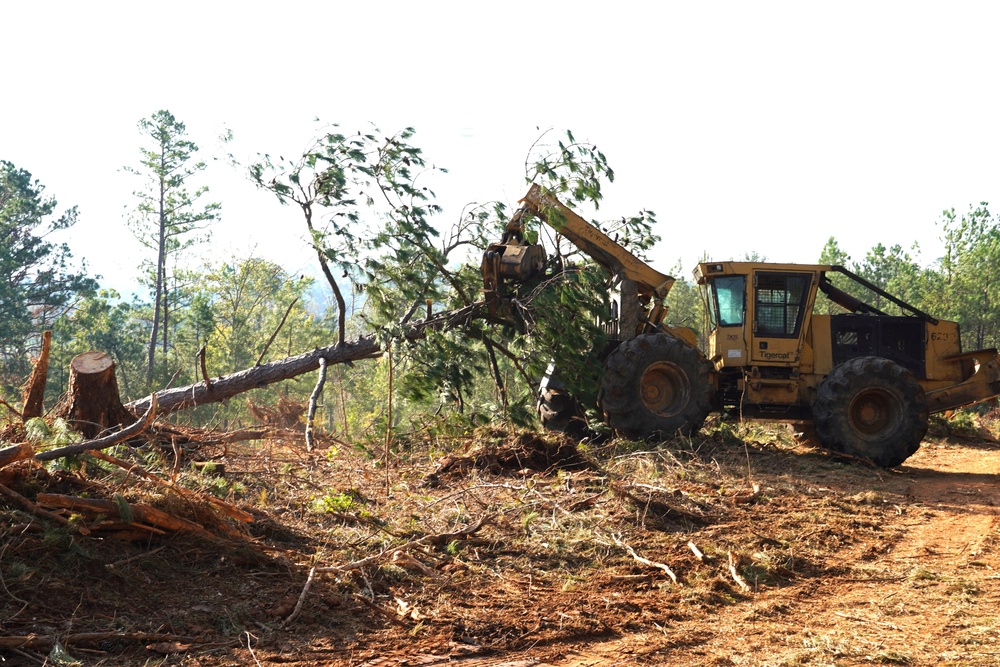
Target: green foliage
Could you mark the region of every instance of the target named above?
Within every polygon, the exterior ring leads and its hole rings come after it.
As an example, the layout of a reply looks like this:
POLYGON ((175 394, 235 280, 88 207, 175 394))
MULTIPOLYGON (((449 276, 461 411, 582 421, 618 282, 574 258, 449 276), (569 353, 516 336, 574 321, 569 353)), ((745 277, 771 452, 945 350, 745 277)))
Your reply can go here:
MULTIPOLYGON (((888 249, 882 244, 878 242, 866 255, 864 260, 854 268, 856 273, 878 287, 908 303, 914 304, 923 302, 924 297, 924 287, 923 272, 915 260, 897 244, 888 249)), ((902 314, 897 307, 877 293, 869 299, 869 303, 878 309, 891 314, 902 314)), ((919 248, 915 243, 912 249, 915 254, 919 252, 919 248)))
POLYGON ((599 322, 609 320, 610 307, 606 273, 598 265, 589 262, 562 267, 517 300, 523 305, 522 315, 526 324, 524 335, 515 337, 511 342, 511 348, 522 360, 527 374, 532 380, 531 398, 534 399, 534 386, 544 373, 548 364, 554 363, 567 387, 585 406, 596 403, 597 379, 600 367, 598 357, 604 349, 605 334, 599 322))
POLYGON ((970 410, 959 410, 947 417, 948 431, 952 434, 970 437, 974 437, 978 435, 980 431, 980 424, 974 411, 970 410))
POLYGON ((63 446, 82 441, 82 435, 70 428, 68 422, 61 418, 56 418, 50 423, 41 418, 31 418, 25 424, 26 434, 29 442, 36 446, 63 446))
MULTIPOLYGON (((915 257, 919 255, 919 246, 913 244, 912 255, 897 244, 888 248, 879 242, 869 250, 861 262, 852 262, 850 256, 842 250, 834 237, 830 237, 822 251, 819 260, 820 264, 838 265, 848 269, 870 283, 909 304, 917 306, 925 302, 927 295, 933 291, 931 287, 934 283, 934 273, 921 268, 915 257)), ((840 274, 830 274, 829 277, 835 286, 881 311, 891 314, 902 314, 901 309, 883 296, 840 274)), ((820 309, 830 313, 844 312, 839 306, 827 301, 820 309)))
POLYGON ((128 502, 120 493, 114 493, 113 498, 118 516, 123 522, 130 523, 133 521, 133 514, 131 505, 128 502))
MULTIPOLYGON (((186 284, 175 304, 185 304, 182 309, 172 310, 169 326, 171 347, 157 358, 157 372, 170 372, 175 384, 189 384, 202 379, 198 353, 204 345, 207 371, 211 378, 242 370, 262 361, 290 356, 310 348, 330 344, 329 324, 311 312, 315 308, 309 299, 312 278, 292 276, 273 263, 256 258, 230 258, 197 270, 178 270, 174 275, 186 284)), ((151 312, 144 304, 123 302, 116 292, 103 291, 80 301, 53 326, 53 343, 48 388, 52 400, 67 390, 66 370, 73 355, 92 349, 105 351, 114 359, 119 386, 125 396, 140 397, 146 392, 143 339, 148 337, 151 312)), ((219 419, 239 425, 246 407, 243 401, 215 404, 184 411, 183 418, 206 422, 219 419)), ((281 395, 291 395, 294 400, 306 400, 311 387, 307 381, 291 381, 254 391, 254 400, 259 403, 276 402, 281 395)))
POLYGON ((46 662, 59 667, 82 667, 84 663, 70 654, 62 645, 59 641, 56 641, 48 654, 46 662))
POLYGON ((613 182, 615 176, 604 155, 595 145, 584 142, 578 142, 571 131, 566 131, 565 139, 558 139, 553 143, 547 140, 549 132, 545 132, 535 143, 529 152, 527 161, 526 182, 539 182, 553 193, 566 205, 572 208, 581 204, 588 203, 598 206, 603 196, 601 189, 604 182, 613 182))
POLYGON ((161 110, 138 122, 139 129, 149 143, 140 148, 139 167, 124 167, 126 171, 144 179, 144 186, 134 192, 137 202, 128 223, 136 239, 151 251, 152 256, 143 262, 144 280, 152 295, 152 322, 147 355, 147 380, 151 382, 154 376, 157 344, 162 343, 162 352, 167 353, 170 347, 170 318, 186 285, 182 282, 178 283, 180 263, 188 250, 208 240, 207 227, 218 218, 221 205, 217 203, 200 204, 198 200, 208 192, 208 186, 201 186, 192 191, 188 187, 196 175, 207 167, 205 163, 193 161, 199 147, 187 138, 186 126, 166 110, 161 110))
POLYGON ((57 200, 44 194, 45 187, 26 170, 18 168, 8 161, 0 160, 0 381, 9 391, 19 386, 30 368, 29 354, 37 350, 40 333, 62 314, 74 298, 91 294, 98 284, 86 276, 86 264, 78 271, 71 266, 72 254, 67 244, 55 244, 47 238, 50 233, 68 229, 78 221, 75 207, 57 215, 57 200))
MULTIPOLYGON (((880 243, 872 247, 861 262, 851 262, 832 236, 826 244, 820 257, 820 263, 846 266, 865 279, 906 302, 938 318, 957 321, 961 327, 963 350, 982 349, 1000 344, 1000 219, 990 213, 986 202, 981 202, 960 216, 952 209, 943 211, 941 224, 944 234, 944 254, 933 266, 923 268, 918 261, 919 249, 915 244, 909 253, 899 245, 887 247, 880 243)), ((875 307, 891 314, 899 313, 899 309, 885 298, 841 277, 833 276, 834 284, 875 307)), ((839 307, 829 303, 826 307, 827 312, 843 312, 839 307)))
MULTIPOLYGON (((609 294, 612 278, 586 254, 547 225, 527 219, 528 230, 538 233, 535 241, 546 246, 548 261, 544 276, 515 287, 514 300, 522 326, 513 329, 500 327, 492 336, 503 341, 518 360, 518 390, 509 392, 520 399, 511 401, 510 414, 518 422, 533 412, 537 384, 549 363, 554 363, 560 378, 583 405, 595 405, 601 356, 606 344, 602 323, 610 319, 609 294)), ((527 162, 526 181, 537 183, 557 196, 564 204, 580 211, 588 207, 598 208, 603 197, 602 186, 614 180, 614 173, 603 154, 594 145, 576 140, 570 131, 563 138, 550 143, 547 132, 532 147, 527 162)), ((653 211, 643 210, 636 214, 593 224, 642 259, 659 239, 653 232, 656 219, 653 211)), ((505 225, 505 219, 495 221, 496 237, 505 225)))
POLYGON ((125 395, 140 392, 144 387, 143 339, 148 338, 148 316, 141 304, 124 302, 118 293, 112 290, 102 290, 77 301, 70 310, 53 324, 53 341, 50 365, 50 375, 46 390, 48 400, 53 402, 68 389, 67 369, 70 361, 75 355, 91 350, 101 350, 114 359, 119 387, 125 395))
POLYGON ((941 261, 942 304, 960 320, 963 333, 963 345, 968 349, 979 349, 1000 344, 1000 219, 990 213, 986 201, 971 207, 966 214, 958 217, 953 209, 944 211, 942 224, 944 232, 945 253, 941 261))
POLYGON ((457 231, 443 237, 431 220, 441 209, 434 201, 434 191, 425 182, 432 173, 445 171, 426 164, 421 149, 410 143, 415 131, 410 127, 390 136, 373 127, 369 133, 343 134, 333 125, 325 130, 301 156, 295 160, 273 159, 266 153, 247 169, 251 180, 259 187, 274 193, 283 204, 296 204, 302 212, 320 265, 338 304, 338 329, 343 341, 348 313, 342 288, 333 271, 352 281, 354 288, 367 294, 367 315, 377 324, 404 319, 428 299, 436 303, 447 297, 471 302, 476 296, 468 291, 468 280, 455 275, 448 255, 470 242, 464 233, 481 218, 474 216, 462 220, 457 231))
POLYGON ((352 511, 356 507, 357 502, 354 496, 349 493, 331 493, 321 498, 316 501, 316 507, 319 511, 326 512, 335 512, 344 513, 352 511))
POLYGON ((669 311, 665 322, 671 326, 691 328, 700 341, 704 341, 704 336, 708 333, 705 329, 706 314, 705 307, 706 302, 699 287, 682 276, 683 268, 679 260, 671 272, 675 280, 666 301, 669 311))
POLYGON ((275 332, 282 334, 280 349, 267 351, 269 358, 287 356, 288 345, 293 345, 295 350, 303 349, 313 340, 313 318, 306 310, 303 302, 313 282, 311 278, 291 276, 276 264, 257 258, 239 260, 233 258, 208 269, 201 275, 199 291, 195 295, 189 312, 191 329, 204 341, 211 341, 210 356, 213 367, 225 373, 234 372, 254 365, 263 352, 270 335, 275 332))

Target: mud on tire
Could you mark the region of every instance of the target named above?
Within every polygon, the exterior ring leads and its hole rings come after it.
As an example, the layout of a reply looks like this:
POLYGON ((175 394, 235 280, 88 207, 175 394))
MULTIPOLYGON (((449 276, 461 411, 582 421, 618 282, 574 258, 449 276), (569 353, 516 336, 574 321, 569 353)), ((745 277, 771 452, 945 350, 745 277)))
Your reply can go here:
POLYGON ((928 427, 928 413, 923 390, 912 373, 894 362, 880 357, 859 357, 837 366, 819 385, 813 411, 816 434, 823 446, 833 451, 868 459, 883 467, 898 466, 918 449, 928 427))
POLYGON ((589 430, 584 409, 573 395, 561 388, 549 386, 540 389, 537 404, 537 413, 542 426, 548 430, 562 433, 574 439, 582 439, 588 435, 589 430))
POLYGON ((606 360, 599 395, 599 403, 607 422, 617 434, 633 439, 661 440, 678 435, 689 435, 699 429, 712 408, 712 388, 709 379, 709 365, 696 350, 680 340, 665 333, 640 335, 621 344, 606 360))

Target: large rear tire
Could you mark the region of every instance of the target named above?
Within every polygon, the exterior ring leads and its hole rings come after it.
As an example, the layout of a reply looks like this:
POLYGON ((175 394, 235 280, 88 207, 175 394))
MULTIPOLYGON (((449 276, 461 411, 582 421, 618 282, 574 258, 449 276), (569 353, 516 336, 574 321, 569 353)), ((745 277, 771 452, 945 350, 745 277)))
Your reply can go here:
POLYGON ((898 466, 917 450, 928 428, 928 413, 923 390, 912 373, 894 362, 880 357, 860 357, 848 361, 835 368, 819 385, 813 409, 815 432, 823 446, 833 451, 868 459, 882 467, 898 466))
POLYGON ((661 440, 678 435, 689 435, 699 429, 712 408, 712 388, 709 379, 709 364, 696 350, 679 339, 662 333, 640 335, 621 344, 606 360, 598 400, 607 422, 618 435, 632 439, 661 440))

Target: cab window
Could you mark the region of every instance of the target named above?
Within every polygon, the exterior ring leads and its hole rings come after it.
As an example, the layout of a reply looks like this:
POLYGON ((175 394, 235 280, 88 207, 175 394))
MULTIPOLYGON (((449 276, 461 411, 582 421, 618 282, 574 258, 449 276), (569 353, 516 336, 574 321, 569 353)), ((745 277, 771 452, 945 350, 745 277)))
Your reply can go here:
POLYGON ((714 300, 714 319, 713 326, 726 327, 743 325, 745 308, 744 298, 745 276, 726 276, 717 278, 712 281, 714 300))

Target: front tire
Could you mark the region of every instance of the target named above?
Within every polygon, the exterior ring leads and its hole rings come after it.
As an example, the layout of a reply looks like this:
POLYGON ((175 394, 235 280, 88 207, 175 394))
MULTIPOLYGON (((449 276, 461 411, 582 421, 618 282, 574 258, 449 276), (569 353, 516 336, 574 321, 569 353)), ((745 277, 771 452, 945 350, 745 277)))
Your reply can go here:
POLYGON ((548 367, 540 385, 536 406, 537 414, 542 425, 547 430, 562 433, 575 440, 581 440, 590 434, 585 410, 573 394, 569 392, 559 377, 553 361, 548 367))
POLYGON ((816 435, 824 447, 833 451, 867 459, 882 467, 898 466, 917 450, 928 428, 928 413, 923 390, 912 373, 894 362, 880 357, 859 357, 835 367, 819 386, 813 410, 816 435))
POLYGON ((618 435, 632 439, 661 440, 678 435, 690 435, 700 428, 712 407, 712 388, 709 379, 709 365, 696 350, 679 339, 663 333, 640 335, 623 343, 607 358, 600 388, 599 401, 607 422, 618 435))

